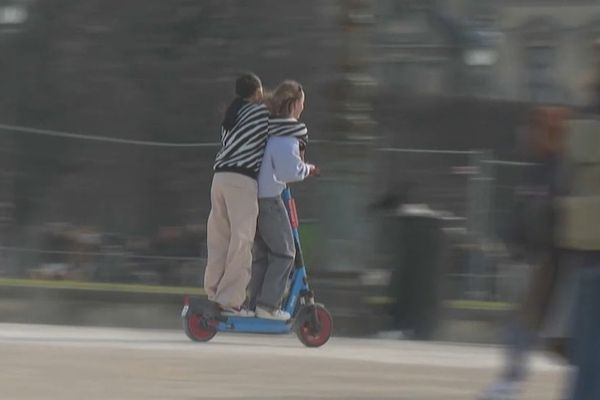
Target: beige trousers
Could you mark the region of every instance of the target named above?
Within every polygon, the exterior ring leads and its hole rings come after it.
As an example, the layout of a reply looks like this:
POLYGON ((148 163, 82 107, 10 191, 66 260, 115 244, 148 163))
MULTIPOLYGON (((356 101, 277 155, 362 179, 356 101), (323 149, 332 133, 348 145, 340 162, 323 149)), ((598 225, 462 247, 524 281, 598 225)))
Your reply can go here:
POLYGON ((214 175, 211 188, 211 210, 208 221, 207 230, 207 245, 208 249, 207 262, 204 279, 204 287, 209 299, 225 307, 239 307, 246 301, 246 289, 251 276, 252 254, 252 249, 256 228, 258 212, 258 189, 256 180, 241 174, 226 172, 219 172, 214 175))

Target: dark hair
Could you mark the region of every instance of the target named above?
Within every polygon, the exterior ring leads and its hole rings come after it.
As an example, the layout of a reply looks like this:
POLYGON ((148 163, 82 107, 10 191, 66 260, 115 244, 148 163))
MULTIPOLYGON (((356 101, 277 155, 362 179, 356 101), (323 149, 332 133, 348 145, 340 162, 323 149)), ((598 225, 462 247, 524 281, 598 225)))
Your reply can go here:
POLYGON ((258 76, 252 73, 247 73, 238 77, 236 81, 235 88, 236 97, 228 107, 225 114, 222 124, 225 129, 228 130, 232 129, 235 124, 236 117, 239 110, 247 99, 254 95, 258 89, 262 87, 262 84, 258 76))

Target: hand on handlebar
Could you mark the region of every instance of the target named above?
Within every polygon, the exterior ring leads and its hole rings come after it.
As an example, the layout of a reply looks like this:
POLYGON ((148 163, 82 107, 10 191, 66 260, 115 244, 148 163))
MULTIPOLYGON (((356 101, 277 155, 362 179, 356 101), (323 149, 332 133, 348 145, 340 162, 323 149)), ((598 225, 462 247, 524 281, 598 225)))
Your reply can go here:
POLYGON ((314 165, 310 165, 309 175, 307 175, 312 177, 319 176, 321 172, 319 167, 314 165))

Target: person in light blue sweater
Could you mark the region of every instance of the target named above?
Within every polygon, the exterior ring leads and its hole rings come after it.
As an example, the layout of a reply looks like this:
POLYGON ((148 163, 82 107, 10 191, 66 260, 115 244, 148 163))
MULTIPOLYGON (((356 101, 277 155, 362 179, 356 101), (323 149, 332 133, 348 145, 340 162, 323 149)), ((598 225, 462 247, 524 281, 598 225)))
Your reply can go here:
POLYGON ((318 168, 304 161, 302 153, 307 141, 307 127, 298 120, 304 108, 304 93, 302 87, 295 81, 284 81, 273 93, 270 106, 273 117, 269 120, 269 138, 259 173, 258 180, 259 213, 253 251, 252 275, 248 289, 249 295, 249 309, 255 309, 257 317, 278 320, 287 320, 291 318, 289 313, 281 309, 282 302, 295 256, 295 248, 292 231, 287 211, 281 197, 283 191, 288 183, 301 181, 309 176, 318 174, 318 168))

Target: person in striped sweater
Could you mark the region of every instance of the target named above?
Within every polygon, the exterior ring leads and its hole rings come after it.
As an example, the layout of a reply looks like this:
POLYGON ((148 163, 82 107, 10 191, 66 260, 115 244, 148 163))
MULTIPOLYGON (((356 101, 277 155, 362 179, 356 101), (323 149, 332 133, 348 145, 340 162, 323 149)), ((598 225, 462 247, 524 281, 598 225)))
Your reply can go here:
POLYGON ((256 309, 256 317, 286 321, 291 318, 289 313, 281 309, 282 302, 295 256, 295 247, 292 230, 287 212, 281 197, 283 191, 288 183, 304 180, 308 176, 318 174, 318 168, 305 162, 301 154, 307 142, 307 127, 298 120, 304 108, 305 95, 301 85, 294 81, 284 81, 277 88, 269 101, 272 115, 269 121, 269 137, 258 178, 259 211, 256 236, 254 240, 252 274, 248 289, 249 295, 248 304, 250 310, 256 309))
POLYGON ((216 156, 213 179, 211 187, 211 209, 207 226, 207 263, 204 278, 204 287, 209 300, 218 304, 224 315, 247 317, 251 317, 255 314, 243 308, 246 298, 246 289, 250 278, 252 259, 252 250, 258 214, 258 188, 257 179, 267 140, 270 112, 263 102, 263 90, 261 80, 255 74, 246 74, 239 77, 236 82, 236 97, 226 111, 221 129, 221 146, 216 156))

